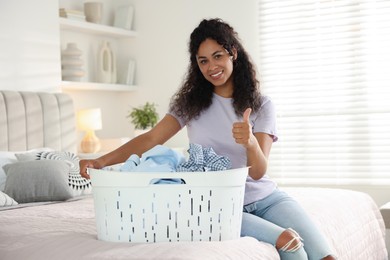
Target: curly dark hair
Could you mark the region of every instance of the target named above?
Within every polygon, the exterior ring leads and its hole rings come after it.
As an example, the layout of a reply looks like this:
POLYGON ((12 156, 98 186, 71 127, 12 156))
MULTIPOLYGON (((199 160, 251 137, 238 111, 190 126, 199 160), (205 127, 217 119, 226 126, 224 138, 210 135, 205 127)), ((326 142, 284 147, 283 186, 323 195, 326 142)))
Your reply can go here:
POLYGON ((256 78, 256 72, 249 56, 241 44, 237 34, 232 27, 218 18, 214 19, 202 20, 198 27, 194 29, 190 37, 189 49, 190 55, 190 64, 183 85, 175 94, 172 98, 170 104, 170 110, 182 118, 187 122, 199 116, 202 111, 211 105, 214 87, 210 82, 206 80, 199 69, 196 56, 201 43, 207 39, 212 39, 225 48, 229 54, 233 56, 233 50, 237 50, 237 58, 233 62, 233 83, 234 87, 233 94, 233 106, 237 115, 242 115, 246 108, 250 107, 254 112, 259 109, 261 104, 259 82, 256 78))

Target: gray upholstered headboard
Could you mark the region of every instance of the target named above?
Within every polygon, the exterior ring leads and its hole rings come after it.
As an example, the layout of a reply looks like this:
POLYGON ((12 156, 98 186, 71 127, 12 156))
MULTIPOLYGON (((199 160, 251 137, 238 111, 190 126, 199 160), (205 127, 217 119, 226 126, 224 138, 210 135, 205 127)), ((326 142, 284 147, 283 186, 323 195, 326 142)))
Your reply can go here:
POLYGON ((0 91, 0 151, 23 151, 35 148, 48 147, 60 151, 65 151, 76 152, 76 128, 75 113, 72 99, 66 94, 60 93, 27 92, 11 91, 0 91))

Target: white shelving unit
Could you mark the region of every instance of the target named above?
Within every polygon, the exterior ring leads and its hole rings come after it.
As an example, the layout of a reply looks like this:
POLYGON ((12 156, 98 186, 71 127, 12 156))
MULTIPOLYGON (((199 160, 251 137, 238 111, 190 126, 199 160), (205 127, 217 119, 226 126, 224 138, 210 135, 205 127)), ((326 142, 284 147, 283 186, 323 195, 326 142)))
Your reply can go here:
POLYGON ((124 92, 137 90, 137 86, 132 85, 114 84, 99 83, 89 82, 78 82, 66 81, 62 81, 61 84, 61 88, 67 90, 86 90, 107 91, 114 91, 118 92, 122 91, 124 92))
POLYGON ((61 30, 69 30, 87 33, 91 34, 102 35, 110 37, 121 38, 135 37, 138 34, 134 31, 131 31, 119 28, 98 24, 93 23, 74 20, 60 17, 59 19, 60 25, 61 30))
MULTIPOLYGON (((75 20, 59 17, 59 23, 61 31, 69 31, 79 33, 87 33, 87 34, 100 36, 113 38, 118 40, 121 39, 136 37, 137 33, 134 31, 127 30, 120 28, 99 24, 92 23, 85 21, 81 21, 75 20)), ((90 82, 81 82, 61 81, 61 88, 65 90, 95 91, 117 91, 115 92, 135 91, 138 87, 134 85, 115 84, 111 84, 90 82)))

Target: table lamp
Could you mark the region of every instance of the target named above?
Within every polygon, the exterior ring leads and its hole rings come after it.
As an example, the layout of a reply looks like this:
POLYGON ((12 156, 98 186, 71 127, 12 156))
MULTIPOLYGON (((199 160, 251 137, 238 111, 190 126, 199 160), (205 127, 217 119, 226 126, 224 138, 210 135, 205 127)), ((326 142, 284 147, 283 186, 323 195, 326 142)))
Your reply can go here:
POLYGON ((78 111, 77 115, 78 127, 81 130, 87 132, 81 142, 81 151, 85 153, 95 153, 99 151, 101 147, 100 139, 95 135, 95 130, 99 130, 102 129, 102 125, 101 112, 100 108, 94 108, 92 109, 86 109, 78 111))

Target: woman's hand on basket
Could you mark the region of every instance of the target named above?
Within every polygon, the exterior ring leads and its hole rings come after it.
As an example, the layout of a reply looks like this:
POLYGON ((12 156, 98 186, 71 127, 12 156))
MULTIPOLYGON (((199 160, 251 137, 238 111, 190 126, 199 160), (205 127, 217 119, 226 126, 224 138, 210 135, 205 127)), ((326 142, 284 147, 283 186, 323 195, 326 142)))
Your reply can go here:
POLYGON ((103 167, 96 158, 91 160, 80 160, 79 164, 80 168, 80 175, 85 178, 88 179, 90 178, 89 174, 87 172, 87 168, 101 169, 103 167))

